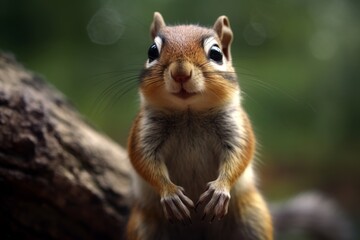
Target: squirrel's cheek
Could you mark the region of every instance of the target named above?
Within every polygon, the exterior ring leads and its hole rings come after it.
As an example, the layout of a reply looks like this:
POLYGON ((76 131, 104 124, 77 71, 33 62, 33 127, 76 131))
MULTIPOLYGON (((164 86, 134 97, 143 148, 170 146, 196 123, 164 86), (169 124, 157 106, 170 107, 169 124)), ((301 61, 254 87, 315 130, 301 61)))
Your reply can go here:
POLYGON ((213 103, 215 105, 222 105, 222 103, 225 103, 230 101, 240 95, 240 92, 238 86, 229 82, 223 82, 211 81, 212 80, 208 81, 207 80, 205 94, 206 92, 207 99, 209 103, 213 103))

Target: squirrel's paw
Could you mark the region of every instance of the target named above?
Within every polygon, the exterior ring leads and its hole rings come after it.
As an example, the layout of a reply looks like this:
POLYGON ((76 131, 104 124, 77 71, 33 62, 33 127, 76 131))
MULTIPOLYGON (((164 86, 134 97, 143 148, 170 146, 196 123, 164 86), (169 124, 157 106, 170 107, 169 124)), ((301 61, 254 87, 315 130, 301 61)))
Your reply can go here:
POLYGON ((230 199, 230 195, 229 190, 228 190, 224 187, 217 181, 212 181, 214 182, 209 182, 207 186, 208 186, 206 191, 201 195, 196 205, 196 209, 201 203, 207 202, 207 204, 204 209, 204 214, 202 218, 204 220, 208 217, 210 217, 210 222, 211 222, 216 218, 219 220, 223 218, 227 213, 230 199))
POLYGON ((162 194, 161 199, 161 205, 162 205, 165 216, 171 223, 174 221, 179 221, 183 223, 184 224, 190 224, 191 222, 191 217, 190 213, 189 208, 194 208, 194 205, 191 199, 186 196, 185 196, 183 187, 175 186, 175 189, 172 190, 166 193, 162 194))

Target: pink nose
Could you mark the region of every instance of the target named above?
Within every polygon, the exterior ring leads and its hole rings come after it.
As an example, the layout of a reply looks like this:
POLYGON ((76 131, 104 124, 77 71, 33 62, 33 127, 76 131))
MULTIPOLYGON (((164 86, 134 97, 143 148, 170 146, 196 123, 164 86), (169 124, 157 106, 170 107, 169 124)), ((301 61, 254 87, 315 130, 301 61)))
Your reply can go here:
POLYGON ((174 80, 175 81, 179 83, 184 83, 188 81, 191 77, 191 72, 187 73, 189 74, 183 73, 174 73, 176 74, 171 73, 171 76, 174 80))

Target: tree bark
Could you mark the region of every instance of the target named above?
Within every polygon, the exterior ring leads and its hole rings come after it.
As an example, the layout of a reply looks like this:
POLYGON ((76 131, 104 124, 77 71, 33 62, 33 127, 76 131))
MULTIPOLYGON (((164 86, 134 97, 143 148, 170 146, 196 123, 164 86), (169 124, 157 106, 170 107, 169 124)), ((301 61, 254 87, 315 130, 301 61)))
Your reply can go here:
POLYGON ((0 53, 0 217, 1 239, 123 239, 124 228, 129 211, 130 167, 125 150, 89 125, 84 119, 69 103, 62 94, 39 77, 23 68, 12 56, 0 53))

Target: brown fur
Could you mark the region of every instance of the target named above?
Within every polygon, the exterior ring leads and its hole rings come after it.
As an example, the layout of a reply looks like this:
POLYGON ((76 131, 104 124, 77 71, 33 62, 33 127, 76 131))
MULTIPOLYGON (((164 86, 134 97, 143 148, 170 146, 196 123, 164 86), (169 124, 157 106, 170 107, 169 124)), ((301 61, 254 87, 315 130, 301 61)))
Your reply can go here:
POLYGON ((232 66, 230 48, 233 36, 228 19, 224 16, 219 17, 211 29, 193 25, 167 26, 159 13, 155 13, 150 32, 152 38, 160 37, 162 42, 160 54, 155 63, 146 67, 141 77, 140 92, 142 104, 140 112, 135 120, 129 136, 128 149, 130 160, 137 173, 135 191, 136 199, 127 227, 127 236, 129 240, 146 239, 157 239, 161 240, 174 239, 223 239, 272 240, 272 227, 270 215, 266 205, 255 185, 251 164, 255 149, 255 139, 249 118, 240 105, 239 90, 236 75, 232 66), (217 68, 209 59, 205 51, 204 38, 216 42, 224 55, 224 63, 217 68), (185 228, 177 223, 170 224, 174 221, 192 225, 185 228), (221 220, 208 224, 215 217, 221 220), (197 201, 196 212, 193 206, 197 201))
MULTIPOLYGON (((161 72, 164 67, 168 66, 172 63, 179 61, 179 59, 190 62, 193 68, 202 73, 208 80, 206 86, 206 91, 202 92, 202 96, 206 101, 206 108, 216 106, 220 106, 231 100, 232 94, 238 87, 236 83, 227 80, 221 74, 216 72, 208 63, 208 58, 203 54, 202 39, 206 36, 213 36, 218 39, 216 32, 212 29, 208 29, 193 25, 182 25, 180 26, 164 27, 160 29, 158 34, 161 36, 167 36, 161 51, 161 56, 159 60, 159 64, 148 70, 140 86, 141 91, 149 102, 157 106, 172 108, 172 96, 164 89, 162 80, 164 76, 157 74, 161 72)), ((229 75, 233 75, 236 79, 232 66, 227 69, 229 75)))

